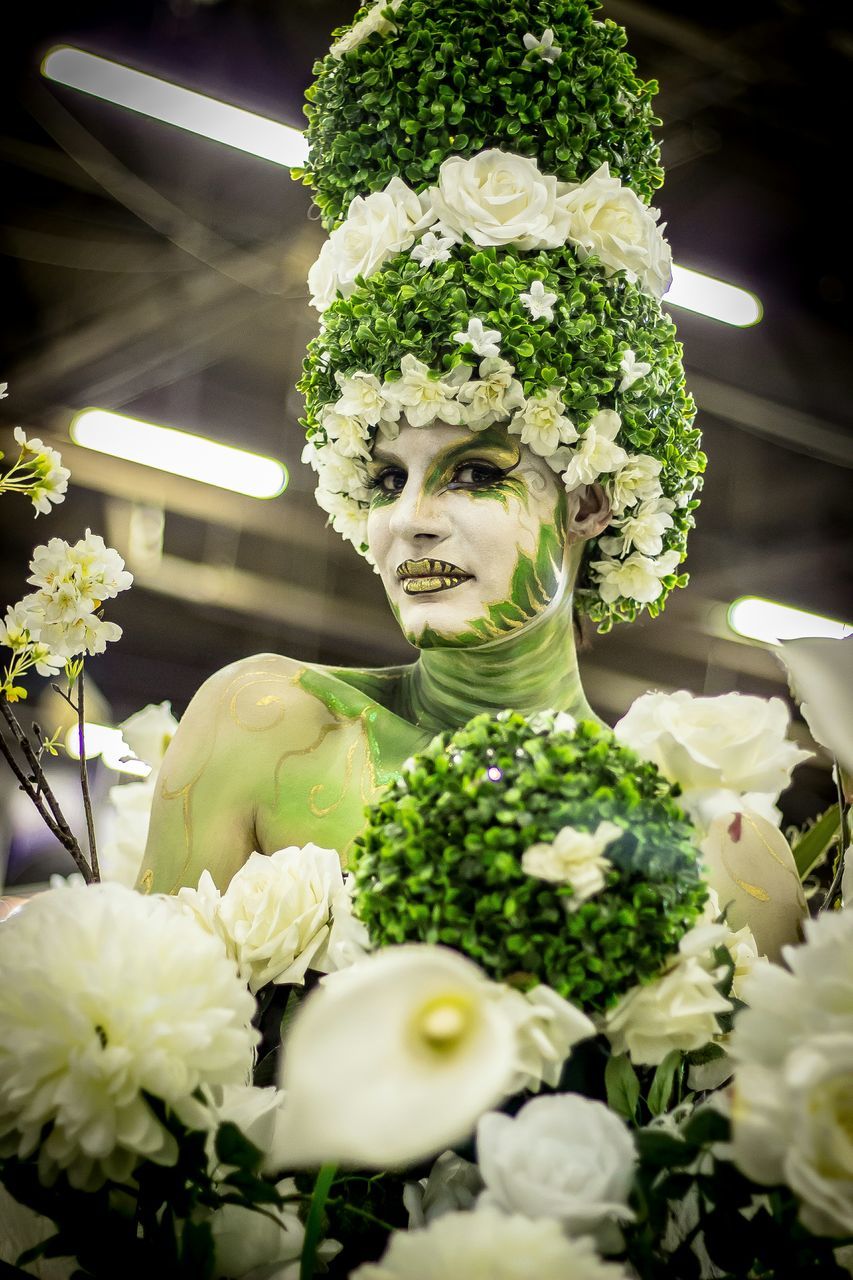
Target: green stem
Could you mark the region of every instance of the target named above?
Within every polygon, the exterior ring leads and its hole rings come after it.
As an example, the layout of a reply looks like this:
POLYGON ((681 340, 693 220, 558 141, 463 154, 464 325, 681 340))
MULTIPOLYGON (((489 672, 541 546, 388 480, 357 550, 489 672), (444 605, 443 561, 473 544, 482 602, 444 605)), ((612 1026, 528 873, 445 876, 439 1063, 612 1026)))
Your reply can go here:
POLYGON ((355 1214, 391 1233, 397 1229, 393 1225, 388 1223, 367 1211, 346 1201, 340 1197, 335 1197, 328 1200, 326 1204, 336 1206, 340 1205, 345 1208, 346 1212, 355 1214))
POLYGON ((305 1227, 305 1235, 300 1263, 299 1280, 313 1280, 315 1268, 317 1250, 323 1226, 325 1208, 336 1171, 337 1165, 327 1164, 321 1167, 317 1175, 305 1227))

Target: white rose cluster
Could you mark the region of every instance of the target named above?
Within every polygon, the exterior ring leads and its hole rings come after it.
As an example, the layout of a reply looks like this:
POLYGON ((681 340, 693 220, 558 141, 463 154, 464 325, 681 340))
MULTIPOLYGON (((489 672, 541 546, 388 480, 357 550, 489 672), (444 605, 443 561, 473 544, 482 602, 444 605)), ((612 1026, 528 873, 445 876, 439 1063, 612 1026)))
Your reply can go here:
POLYGON ((253 993, 268 983, 302 983, 309 967, 325 974, 344 967, 366 953, 367 931, 353 916, 349 889, 342 873, 338 853, 309 844, 301 848, 290 847, 265 856, 255 851, 231 880, 225 892, 220 894, 208 872, 204 871, 196 889, 182 888, 177 895, 180 903, 224 943, 227 954, 235 960, 240 973, 253 993))
MULTIPOLYGON (((540 171, 536 160, 492 147, 469 158, 450 156, 441 164, 436 185, 417 195, 396 175, 382 191, 353 199, 343 222, 331 234, 309 274, 312 305, 322 313, 338 296, 349 297, 359 277, 367 278, 390 257, 409 248, 424 269, 437 260, 447 260, 450 244, 467 240, 481 247, 513 247, 523 251, 552 250, 571 244, 581 261, 594 256, 607 276, 621 270, 644 291, 659 299, 671 283, 671 252, 658 221, 658 211, 647 209, 633 191, 610 173, 606 162, 580 184, 565 183, 540 171)), ((535 318, 553 319, 552 305, 557 297, 533 290, 526 304, 535 318)), ((380 22, 382 5, 378 4, 347 36, 380 22)))
POLYGON ((849 1117, 853 1094, 853 913, 847 908, 805 923, 805 945, 785 948, 786 968, 775 965, 756 966, 743 983, 743 997, 747 1005, 736 1020, 729 1047, 736 1067, 731 1100, 732 1160, 748 1177, 765 1184, 786 1183, 799 1198, 802 1223, 815 1234, 846 1237, 853 1233, 853 1135, 849 1117))

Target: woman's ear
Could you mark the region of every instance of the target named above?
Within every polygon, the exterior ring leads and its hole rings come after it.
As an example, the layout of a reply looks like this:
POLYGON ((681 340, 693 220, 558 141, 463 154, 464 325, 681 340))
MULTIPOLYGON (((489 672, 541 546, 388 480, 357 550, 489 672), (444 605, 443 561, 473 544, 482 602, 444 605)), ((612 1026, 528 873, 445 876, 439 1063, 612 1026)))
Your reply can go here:
POLYGON ((587 485, 582 485, 568 493, 568 531, 570 540, 574 542, 588 540, 597 536, 606 528, 612 517, 610 502, 601 485, 597 482, 587 485))

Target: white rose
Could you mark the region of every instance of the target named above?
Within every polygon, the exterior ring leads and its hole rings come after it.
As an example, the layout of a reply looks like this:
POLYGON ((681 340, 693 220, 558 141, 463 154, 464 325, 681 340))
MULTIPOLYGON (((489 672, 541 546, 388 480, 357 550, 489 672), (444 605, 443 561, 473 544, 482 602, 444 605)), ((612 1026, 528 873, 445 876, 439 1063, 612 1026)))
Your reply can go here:
POLYGON ((608 274, 620 270, 656 298, 662 297, 671 284, 672 264, 670 248, 657 224, 659 213, 646 207, 631 189, 622 185, 618 178, 610 177, 608 164, 604 163, 584 182, 560 196, 559 203, 569 218, 567 237, 576 248, 582 260, 592 254, 598 257, 608 274))
POLYGON ((166 750, 178 727, 178 722, 172 713, 170 701, 165 701, 158 704, 150 704, 123 721, 119 726, 124 740, 136 757, 156 769, 161 765, 166 750))
POLYGON ((497 149, 488 149, 469 159, 452 155, 440 166, 438 187, 431 192, 436 217, 447 230, 460 238, 466 237, 481 246, 514 245, 522 249, 556 248, 565 243, 568 220, 557 201, 557 181, 555 177, 542 174, 534 160, 497 149))
POLYGON ((419 196, 396 175, 382 191, 353 198, 344 222, 332 232, 307 277, 312 305, 321 312, 333 302, 337 293, 346 298, 353 292, 357 277, 370 277, 389 257, 410 247, 421 232, 436 220, 427 195, 419 196))
POLYGON ((255 993, 268 982, 283 983, 302 982, 307 968, 317 965, 331 928, 333 898, 344 891, 339 855, 335 852, 309 844, 302 848, 290 847, 268 855, 254 853, 232 879, 219 904, 218 920, 241 974, 255 993))
POLYGON ((733 1005, 716 990, 714 973, 709 972, 695 955, 680 958, 672 969, 661 977, 630 990, 606 1016, 604 1028, 616 1055, 627 1052, 636 1065, 659 1065, 672 1049, 688 1052, 702 1048, 721 1033, 715 1014, 731 1011, 733 1005))
POLYGON ((637 1153, 625 1123, 603 1103, 570 1093, 534 1099, 525 1104, 514 1118, 493 1111, 482 1118, 477 1127, 477 1157, 486 1189, 478 1204, 510 1213, 520 1213, 531 1219, 552 1218, 561 1222, 571 1235, 593 1235, 599 1248, 608 1253, 620 1249, 622 1237, 617 1224, 634 1217, 627 1205, 637 1153))
POLYGON ((793 767, 810 756, 785 738, 789 723, 789 712, 780 698, 768 699, 734 693, 713 697, 696 697, 686 690, 670 694, 650 693, 639 697, 615 727, 615 736, 643 759, 652 761, 671 782, 678 783, 686 793, 692 790, 725 789, 741 793, 754 791, 775 796, 789 784, 793 767))

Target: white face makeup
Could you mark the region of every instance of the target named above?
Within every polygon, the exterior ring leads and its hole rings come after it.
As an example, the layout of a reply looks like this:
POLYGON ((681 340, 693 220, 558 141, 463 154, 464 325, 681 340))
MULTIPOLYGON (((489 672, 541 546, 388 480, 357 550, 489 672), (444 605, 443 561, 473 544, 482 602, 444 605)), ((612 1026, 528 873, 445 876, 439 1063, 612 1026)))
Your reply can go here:
POLYGON ((560 480, 540 458, 498 426, 479 433, 445 423, 427 427, 403 426, 396 441, 377 440, 369 470, 374 493, 368 520, 368 542, 392 606, 408 639, 420 646, 481 644, 518 630, 541 614, 565 588, 566 496, 560 480))

